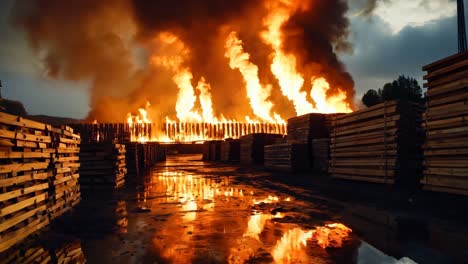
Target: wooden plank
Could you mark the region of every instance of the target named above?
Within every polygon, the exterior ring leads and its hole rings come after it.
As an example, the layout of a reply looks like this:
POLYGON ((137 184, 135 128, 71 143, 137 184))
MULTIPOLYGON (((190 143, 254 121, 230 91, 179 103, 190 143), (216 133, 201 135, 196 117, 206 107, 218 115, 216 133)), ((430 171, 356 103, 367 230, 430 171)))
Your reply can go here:
POLYGON ((455 70, 468 66, 468 60, 464 60, 457 62, 450 65, 446 67, 441 68, 431 72, 430 73, 423 76, 423 79, 426 80, 437 77, 442 75, 446 75, 455 70))
POLYGON ((468 177, 468 168, 432 168, 430 167, 426 169, 425 173, 429 174, 440 175, 450 176, 461 177, 468 177))
POLYGON ((394 184, 394 179, 392 178, 386 178, 388 179, 372 177, 360 176, 353 175, 339 174, 331 174, 331 177, 336 178, 350 180, 358 181, 362 181, 374 183, 379 183, 394 184))
POLYGON ((9 186, 22 184, 25 182, 36 180, 44 180, 48 178, 48 173, 46 172, 42 172, 44 173, 32 173, 27 175, 21 176, 16 176, 4 179, 0 179, 0 187, 7 187, 9 186))
POLYGON ((453 188, 464 189, 468 190, 468 177, 454 177, 437 175, 429 174, 425 174, 424 179, 423 177, 422 183, 434 186, 448 187, 453 188))
POLYGON ((463 126, 465 127, 460 127, 445 129, 432 131, 428 131, 426 134, 429 136, 432 136, 442 134, 447 134, 463 132, 468 132, 468 126, 463 126))
POLYGON ((0 233, 14 226, 23 221, 43 212, 47 210, 47 205, 45 204, 43 205, 38 207, 30 210, 24 213, 0 222, 0 233))
POLYGON ((356 115, 347 116, 350 114, 343 115, 347 118, 346 119, 342 119, 331 122, 334 126, 348 124, 348 123, 362 121, 368 118, 373 118, 385 115, 386 114, 390 114, 388 115, 395 113, 397 106, 395 105, 393 106, 387 107, 387 109, 382 108, 382 109, 377 110, 369 112, 361 113, 360 111, 354 112, 356 115))
POLYGON ((49 162, 35 162, 31 163, 20 163, 12 164, 0 165, 0 173, 15 173, 25 171, 38 170, 43 169, 47 169, 49 165, 49 162))
POLYGON ((38 158, 50 158, 50 156, 51 154, 47 152, 30 152, 10 151, 0 151, 0 159, 19 159, 38 158))
POLYGON ((46 183, 42 183, 44 184, 38 184, 28 187, 25 188, 12 191, 3 193, 0 193, 0 202, 2 202, 11 199, 16 198, 20 196, 34 192, 40 191, 48 188, 50 184, 46 183))
POLYGON ((344 142, 354 140, 364 139, 373 137, 378 136, 382 136, 393 137, 397 131, 397 128, 393 128, 395 129, 390 129, 385 132, 381 131, 377 131, 360 133, 354 135, 344 136, 334 137, 333 133, 331 137, 330 140, 331 144, 340 142, 344 142))
POLYGON ((15 204, 10 205, 3 208, 0 208, 0 216, 2 217, 18 211, 24 208, 37 203, 44 201, 47 197, 47 193, 43 193, 31 198, 26 199, 15 204))
POLYGON ((384 123, 368 126, 352 129, 347 130, 335 131, 332 132, 332 137, 336 137, 346 135, 357 133, 370 131, 374 130, 378 130, 383 132, 385 128, 390 129, 395 128, 397 125, 397 121, 393 121, 385 123, 384 123))
POLYGON ((15 116, 1 112, 0 113, 0 123, 21 127, 23 127, 41 130, 50 130, 52 126, 38 122, 27 119, 17 116, 15 116))
POLYGON ((453 102, 463 101, 468 99, 468 87, 467 87, 455 93, 447 95, 448 94, 441 94, 446 96, 436 99, 431 99, 433 98, 428 99, 427 103, 428 107, 429 108, 446 104, 455 103, 453 102))
POLYGON ((340 125, 333 125, 332 129, 333 133, 330 133, 333 135, 334 132, 338 132, 362 127, 367 126, 381 124, 383 128, 384 127, 386 122, 398 121, 401 117, 400 114, 397 113, 390 115, 389 114, 386 118, 383 116, 366 121, 362 122, 348 124, 340 125))
POLYGON ((351 152, 337 153, 331 152, 330 155, 332 158, 347 157, 382 157, 386 155, 389 156, 393 156, 397 154, 397 151, 395 150, 389 150, 387 151, 359 151, 351 152))
POLYGON ((424 155, 429 156, 440 156, 459 155, 468 155, 468 149, 466 148, 464 149, 455 149, 431 150, 426 150, 424 151, 424 155))
POLYGON ((394 158, 382 159, 383 158, 377 159, 370 159, 372 158, 364 159, 360 159, 362 158, 354 159, 350 158, 348 159, 331 160, 330 163, 333 166, 385 166, 383 165, 391 166, 395 166, 396 159, 394 158))
POLYGON ((455 81, 445 84, 437 86, 433 86, 427 91, 426 96, 429 98, 434 97, 440 95, 442 95, 459 90, 464 89, 468 86, 468 78, 466 78, 459 80, 455 81))
POLYGON ((21 241, 25 238, 49 224, 49 220, 47 218, 43 219, 37 219, 28 224, 27 226, 19 230, 13 232, 3 237, 0 243, 0 252, 2 252, 6 250, 17 243, 21 241))
POLYGON ((376 176, 380 176, 384 177, 385 176, 389 177, 393 177, 395 174, 394 170, 388 169, 387 170, 383 169, 374 169, 354 168, 340 168, 332 167, 328 169, 330 173, 338 174, 355 175, 361 175, 376 176))
POLYGON ((385 143, 390 144, 394 142, 395 142, 396 138, 391 136, 387 137, 380 136, 378 137, 371 138, 365 139, 361 139, 350 141, 337 143, 333 143, 332 147, 335 148, 345 147, 356 146, 354 147, 365 145, 379 144, 384 145, 385 143))
POLYGON ((464 70, 459 72, 453 73, 442 78, 438 78, 437 80, 431 81, 423 84, 423 87, 427 87, 429 89, 433 88, 432 87, 448 83, 462 79, 466 78, 467 75, 468 77, 468 69, 466 69, 464 70))
POLYGON ((427 65, 423 66, 422 70, 425 71, 431 72, 440 69, 451 65, 460 61, 462 61, 468 58, 468 52, 464 52, 460 53, 457 53, 448 57, 439 60, 431 63, 427 65))

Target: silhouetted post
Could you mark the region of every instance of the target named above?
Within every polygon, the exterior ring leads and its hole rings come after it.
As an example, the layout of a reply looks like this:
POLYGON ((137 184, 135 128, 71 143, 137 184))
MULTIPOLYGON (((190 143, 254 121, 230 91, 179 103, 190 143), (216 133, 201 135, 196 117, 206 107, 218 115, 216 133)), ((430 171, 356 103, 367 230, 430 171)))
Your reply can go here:
POLYGON ((464 6, 464 1, 462 0, 457 0, 457 4, 458 24, 458 39, 459 53, 467 51, 466 29, 465 26, 464 6))

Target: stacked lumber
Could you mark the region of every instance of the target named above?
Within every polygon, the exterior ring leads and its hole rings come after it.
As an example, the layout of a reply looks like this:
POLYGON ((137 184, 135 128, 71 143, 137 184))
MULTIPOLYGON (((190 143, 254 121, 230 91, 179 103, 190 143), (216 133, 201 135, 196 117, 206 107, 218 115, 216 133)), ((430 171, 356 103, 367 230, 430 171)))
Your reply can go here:
POLYGON ((328 138, 322 138, 320 139, 314 139, 312 140, 311 149, 310 154, 311 152, 312 162, 312 170, 318 172, 328 172, 329 160, 330 158, 329 153, 330 139, 328 138))
POLYGON ((396 183, 401 187, 415 188, 420 178, 422 163, 422 149, 423 133, 421 127, 421 113, 417 104, 403 101, 389 101, 384 103, 352 113, 334 117, 331 137, 330 150, 331 161, 329 171, 333 177, 352 180, 392 184, 396 183))
POLYGON ((59 249, 55 250, 54 259, 55 260, 57 264, 62 264, 69 263, 82 264, 86 263, 86 257, 82 249, 80 241, 74 241, 61 246, 59 249))
POLYGON ((6 253, 1 255, 0 264, 13 264, 36 263, 52 263, 52 257, 49 250, 48 250, 42 246, 33 246, 24 250, 20 249, 15 249, 10 252, 4 252, 6 253))
POLYGON ((301 144, 287 143, 285 144, 266 145, 264 148, 264 159, 265 167, 270 170, 277 171, 294 172, 303 171, 309 168, 309 161, 307 157, 308 148, 306 144, 301 144))
POLYGON ((51 144, 51 138, 48 134, 51 126, 4 113, 0 113, 0 252, 7 249, 49 224, 49 220, 47 216, 47 205, 49 194, 49 188, 48 177, 51 154, 53 150, 51 144))
POLYGON ((48 210, 51 217, 53 219, 61 215, 69 210, 79 203, 81 199, 80 193, 79 176, 79 169, 80 165, 79 161, 80 143, 80 136, 73 133, 73 129, 67 126, 64 126, 60 128, 52 128, 51 131, 52 143, 54 150, 51 168, 52 173, 49 178, 50 184, 50 202, 48 210))
POLYGON ((283 135, 277 134, 255 133, 257 134, 251 134, 240 137, 240 162, 243 164, 264 164, 264 147, 267 145, 272 145, 277 144, 283 142, 283 135))
POLYGON ((329 132, 327 124, 327 115, 325 114, 312 113, 304 115, 291 118, 287 120, 288 125, 287 126, 288 135, 287 138, 288 143, 311 144, 312 139, 317 138, 326 138, 329 136, 329 132))
POLYGON ((222 142, 221 143, 221 161, 227 162, 228 161, 239 161, 240 159, 240 141, 238 140, 230 139, 222 142))
POLYGON ((426 112, 424 116, 424 124, 426 131, 426 139, 424 147, 425 164, 424 177, 421 182, 425 190, 468 195, 468 79, 467 75, 468 69, 468 53, 464 52, 427 65, 422 69, 428 73, 423 78, 428 81, 423 86, 427 87, 426 100, 426 112))
POLYGON ((133 183, 135 182, 136 178, 140 176, 139 158, 138 149, 138 144, 140 144, 141 143, 131 142, 127 142, 129 143, 125 143, 126 153, 126 157, 127 175, 126 182, 133 183))
POLYGON ((203 160, 208 161, 220 161, 221 159, 221 145, 222 141, 220 140, 214 140, 210 141, 205 141, 203 147, 203 160))
POLYGON ((35 263, 55 263, 59 264, 70 263, 86 263, 86 258, 81 247, 80 241, 68 241, 60 238, 58 239, 53 236, 52 238, 48 237, 44 240, 32 239, 14 247, 7 251, 0 254, 0 264, 12 264, 35 263))
POLYGON ((126 150, 124 144, 118 144, 110 142, 98 142, 90 144, 82 144, 80 152, 80 184, 83 189, 104 187, 102 188, 121 188, 125 183, 125 175, 127 172, 125 157, 126 150))

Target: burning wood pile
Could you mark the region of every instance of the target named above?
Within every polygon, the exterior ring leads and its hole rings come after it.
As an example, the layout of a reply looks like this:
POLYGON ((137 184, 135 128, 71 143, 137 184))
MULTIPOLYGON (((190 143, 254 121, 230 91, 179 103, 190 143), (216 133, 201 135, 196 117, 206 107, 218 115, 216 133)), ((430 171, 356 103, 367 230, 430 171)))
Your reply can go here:
POLYGON ((426 94, 427 100, 426 104, 427 108, 424 118, 424 124, 426 131, 426 139, 424 147, 425 163, 424 177, 422 181, 424 189, 428 190, 445 192, 468 195, 468 90, 468 80, 465 75, 468 70, 468 53, 465 52, 433 63, 422 68, 428 73, 423 78, 428 81, 424 85, 428 89, 426 94))
POLYGON ((125 176, 127 172, 125 157, 126 150, 125 145, 109 142, 98 142, 90 144, 81 144, 80 161, 81 168, 80 171, 80 184, 83 189, 103 188, 108 189, 121 188, 125 183, 125 176))
POLYGON ((91 123, 69 124, 74 130, 75 132, 80 134, 83 143, 106 142, 117 140, 118 142, 143 141, 148 141, 151 139, 152 129, 152 123, 99 123, 95 122, 91 123))
POLYGON ((421 174, 422 152, 421 148, 423 139, 421 124, 422 106, 413 103, 398 101, 389 101, 363 110, 348 114, 334 117, 330 144, 331 151, 330 172, 332 177, 352 180, 391 184, 398 183, 404 186, 415 187, 421 174))

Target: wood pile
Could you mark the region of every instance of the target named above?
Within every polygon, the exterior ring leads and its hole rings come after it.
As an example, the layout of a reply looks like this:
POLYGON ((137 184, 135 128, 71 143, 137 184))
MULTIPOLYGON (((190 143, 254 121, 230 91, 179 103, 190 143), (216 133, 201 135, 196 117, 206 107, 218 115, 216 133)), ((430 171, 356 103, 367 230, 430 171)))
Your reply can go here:
POLYGON ((425 164, 424 177, 421 182, 425 190, 458 194, 468 195, 468 75, 468 53, 464 52, 427 65, 422 69, 428 73, 423 77, 427 81, 423 86, 427 87, 426 100, 426 112, 424 116, 424 124, 426 132, 426 139, 424 147, 425 164))
POLYGON ((53 263, 53 260, 49 250, 42 246, 34 246, 24 250, 20 249, 17 249, 12 252, 7 252, 1 255, 0 264, 14 264, 37 263, 53 263))
POLYGON ((125 176, 127 172, 125 157, 126 150, 124 144, 120 144, 109 142, 97 142, 90 144, 82 144, 80 154, 80 184, 82 189, 95 188, 121 188, 125 183, 125 176))
POLYGON ((81 134, 82 143, 103 142, 108 142, 112 141, 117 140, 117 142, 129 142, 132 140, 137 141, 139 137, 151 138, 152 128, 152 124, 139 123, 135 123, 131 125, 127 123, 97 123, 93 124, 87 123, 78 123, 68 125, 73 128, 75 132, 81 134))
POLYGON ((275 171, 295 172, 307 170, 309 167, 309 161, 307 156, 308 150, 307 144, 303 144, 285 143, 287 144, 266 145, 264 148, 264 164, 267 169, 275 171))
POLYGON ((73 241, 73 242, 63 245, 58 249, 54 251, 54 259, 57 264, 64 264, 68 263, 81 264, 85 264, 86 262, 86 257, 82 249, 80 241, 73 241))
POLYGON ((221 159, 221 145, 222 141, 220 140, 214 140, 210 141, 205 141, 203 147, 203 160, 208 161, 220 161, 221 159))
POLYGON ((55 263, 60 264, 71 263, 82 264, 86 263, 86 258, 82 249, 80 241, 65 241, 62 239, 51 238, 47 237, 47 239, 38 241, 37 239, 29 240, 22 244, 14 247, 7 251, 0 254, 0 264, 11 264, 44 263, 55 263))
POLYGON ((49 187, 48 178, 51 155, 54 151, 51 144, 52 140, 48 133, 51 126, 8 114, 0 113, 0 252, 4 251, 50 223, 47 214, 47 205, 49 194, 49 187))
POLYGON ((251 134, 240 137, 240 162, 243 164, 264 164, 264 147, 267 145, 281 144, 280 143, 284 142, 283 135, 275 134, 258 133, 254 134, 251 134))
POLYGON ((312 113, 304 115, 291 118, 287 120, 288 125, 287 126, 288 134, 287 139, 288 143, 306 144, 310 145, 313 138, 325 138, 329 137, 329 129, 327 125, 327 115, 325 114, 312 113))
POLYGON ((240 159, 240 141, 236 139, 230 139, 222 142, 221 143, 221 161, 227 162, 230 161, 239 161, 240 159))
POLYGON ((136 183, 136 178, 140 177, 140 170, 141 170, 139 165, 140 155, 138 149, 138 145, 141 143, 133 142, 127 142, 129 143, 125 143, 126 153, 126 159, 127 173, 126 182, 131 183, 129 184, 136 183))
POLYGON ((49 180, 51 191, 50 202, 49 213, 52 219, 56 218, 69 210, 79 203, 81 199, 79 180, 79 169, 80 165, 79 161, 80 143, 80 136, 75 134, 74 133, 73 129, 67 126, 64 126, 60 128, 52 128, 51 131, 52 141, 54 152, 52 155, 51 173, 49 180))
POLYGON ((310 153, 312 158, 312 162, 311 167, 313 171, 320 172, 328 172, 329 162, 330 158, 329 154, 330 150, 330 139, 328 138, 322 138, 320 139, 314 139, 313 138, 310 150, 311 149, 310 153))
POLYGON ((402 187, 415 188, 420 180, 422 163, 422 150, 423 132, 421 126, 421 106, 414 103, 399 101, 390 101, 355 112, 334 117, 332 122, 333 128, 331 135, 330 152, 331 159, 329 171, 333 177, 352 180, 391 184, 395 183, 402 187))

